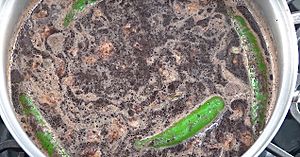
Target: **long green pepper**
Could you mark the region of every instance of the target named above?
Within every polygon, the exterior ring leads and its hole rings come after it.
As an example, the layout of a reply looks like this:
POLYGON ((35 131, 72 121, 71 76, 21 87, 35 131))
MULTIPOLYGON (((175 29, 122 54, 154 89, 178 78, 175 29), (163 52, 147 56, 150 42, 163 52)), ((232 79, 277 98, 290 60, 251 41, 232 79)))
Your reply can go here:
POLYGON ((268 101, 268 73, 266 64, 264 59, 263 54, 258 41, 254 34, 248 25, 246 20, 241 16, 234 15, 232 18, 236 32, 238 33, 241 42, 242 48, 249 52, 246 57, 248 65, 247 64, 248 70, 248 77, 255 97, 252 103, 250 110, 251 120, 253 127, 254 132, 258 132, 258 131, 262 130, 265 124, 266 109, 268 101))
POLYGON ((43 148, 44 149, 46 150, 49 156, 53 156, 55 151, 57 151, 57 153, 63 157, 69 157, 69 156, 65 150, 58 142, 53 136, 48 128, 47 124, 45 120, 40 112, 31 99, 25 94, 20 94, 19 98, 19 102, 21 105, 23 109, 24 114, 29 117, 33 117, 38 126, 43 129, 37 131, 35 135, 43 148))
POLYGON ((64 23, 62 24, 66 27, 70 25, 69 24, 74 20, 76 14, 81 11, 84 10, 84 9, 87 5, 95 3, 98 0, 76 0, 73 4, 71 10, 69 11, 64 19, 64 23))
POLYGON ((140 149, 145 147, 162 148, 173 146, 178 144, 197 134, 198 132, 214 120, 220 113, 223 109, 225 105, 224 100, 219 96, 213 96, 188 115, 177 122, 175 123, 164 131, 158 134, 136 141, 134 144, 137 149, 140 149))

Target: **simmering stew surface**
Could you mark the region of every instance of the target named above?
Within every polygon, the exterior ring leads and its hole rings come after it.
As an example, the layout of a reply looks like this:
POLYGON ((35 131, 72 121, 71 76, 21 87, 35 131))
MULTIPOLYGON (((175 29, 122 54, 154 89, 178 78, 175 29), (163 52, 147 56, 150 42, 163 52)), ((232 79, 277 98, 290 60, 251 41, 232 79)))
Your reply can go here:
MULTIPOLYGON (((275 52, 273 52, 271 36, 262 19, 258 19, 251 5, 241 0, 91 0, 43 0, 36 4, 22 21, 14 43, 10 67, 10 78, 11 96, 17 116, 24 129, 38 147, 48 156, 112 156, 142 156, 146 157, 161 156, 240 156, 253 144, 263 128, 271 111, 276 88, 275 52), (217 96, 223 99, 225 106, 214 119, 193 135, 172 146, 154 147, 155 140, 140 149, 135 146, 136 141, 158 134, 177 124, 213 96, 217 96)), ((183 132, 171 133, 173 137, 164 142, 171 142, 183 132)), ((193 119, 190 123, 196 124, 202 119, 193 119)), ((206 111, 205 116, 209 115, 212 111, 206 111)))

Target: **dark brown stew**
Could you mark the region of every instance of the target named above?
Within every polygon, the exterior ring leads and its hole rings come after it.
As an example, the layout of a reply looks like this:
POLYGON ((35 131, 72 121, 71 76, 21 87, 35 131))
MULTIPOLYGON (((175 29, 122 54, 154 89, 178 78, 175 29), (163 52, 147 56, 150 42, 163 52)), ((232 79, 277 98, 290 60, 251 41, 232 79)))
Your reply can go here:
POLYGON ((271 42, 266 39, 271 36, 260 27, 260 23, 244 1, 218 0, 105 0, 99 1, 87 0, 41 0, 22 24, 18 33, 12 54, 10 69, 12 101, 19 120, 29 136, 46 155, 53 156, 125 157, 134 156, 150 157, 159 156, 185 156, 189 157, 208 156, 241 156, 254 142, 263 128, 267 119, 274 86, 273 58, 269 53, 271 42), (174 146, 165 148, 146 148, 138 149, 134 147, 135 141, 161 132, 180 119, 186 116, 210 97, 216 95, 222 97, 225 103, 225 107, 217 118, 194 136, 174 146))

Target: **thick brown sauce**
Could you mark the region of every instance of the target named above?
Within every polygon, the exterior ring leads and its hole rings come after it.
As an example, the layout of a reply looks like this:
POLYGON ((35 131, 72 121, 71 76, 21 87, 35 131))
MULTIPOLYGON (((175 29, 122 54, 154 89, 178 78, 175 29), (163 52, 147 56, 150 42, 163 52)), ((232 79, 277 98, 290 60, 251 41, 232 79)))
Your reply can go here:
MULTIPOLYGON (((17 38, 13 52, 11 68, 11 79, 12 97, 15 109, 24 128, 33 139, 34 129, 27 125, 30 119, 23 116, 18 101, 18 93, 26 93, 30 95, 52 128, 55 136, 72 156, 172 156, 241 156, 254 142, 249 115, 249 107, 252 97, 245 66, 243 61, 242 54, 233 53, 232 47, 238 47, 240 43, 236 34, 226 13, 228 7, 235 9, 235 2, 230 7, 229 2, 225 3, 221 0, 182 1, 142 0, 130 1, 126 0, 112 1, 102 1, 85 9, 67 29, 63 27, 62 22, 73 1, 51 0, 43 0, 33 11, 30 17, 24 21, 17 38), (139 151, 133 148, 133 141, 159 132, 190 112, 213 93, 225 97, 226 105, 224 113, 212 126, 191 139, 174 147, 160 150, 146 149, 139 151)), ((263 46, 267 53, 267 47, 263 46)))

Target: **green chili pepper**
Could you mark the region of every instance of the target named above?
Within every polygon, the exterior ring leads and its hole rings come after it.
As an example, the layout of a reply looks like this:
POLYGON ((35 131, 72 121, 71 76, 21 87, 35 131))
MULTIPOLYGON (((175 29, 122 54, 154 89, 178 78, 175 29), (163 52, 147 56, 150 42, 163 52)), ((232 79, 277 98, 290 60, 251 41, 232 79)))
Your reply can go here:
POLYGON ((214 96, 205 102, 195 110, 193 111, 188 115, 177 122, 175 123, 164 131, 158 134, 136 141, 134 145, 138 149, 145 148, 143 147, 163 148, 173 146, 178 144, 184 141, 198 133, 198 132, 214 120, 220 113, 223 109, 225 104, 223 99, 222 98, 218 96, 214 96))
POLYGON ((251 29, 248 25, 246 20, 241 16, 232 16, 232 18, 236 32, 237 32, 240 38, 242 48, 246 50, 249 53, 246 53, 246 60, 248 71, 248 76, 254 95, 254 99, 252 103, 250 111, 251 119, 251 124, 252 122, 254 132, 258 132, 264 128, 266 115, 266 111, 268 100, 268 75, 267 66, 259 43, 256 37, 251 29))
POLYGON ((23 108, 24 114, 28 116, 33 116, 38 124, 43 125, 45 125, 45 121, 42 116, 38 109, 37 108, 33 103, 31 99, 24 94, 21 94, 19 97, 19 101, 23 108))
POLYGON ((38 127, 36 128, 42 128, 38 130, 37 130, 35 135, 42 146, 47 152, 49 156, 53 156, 53 155, 55 151, 63 157, 69 157, 64 148, 60 146, 60 145, 58 142, 51 133, 51 132, 45 120, 40 112, 31 99, 25 94, 20 94, 19 99, 19 101, 23 109, 25 115, 29 117, 34 117, 36 124, 38 127))
POLYGON ((46 149, 50 157, 51 156, 52 156, 54 152, 55 147, 54 146, 51 141, 52 141, 52 137, 51 133, 47 132, 43 132, 39 131, 37 133, 36 131, 36 136, 37 138, 40 142, 43 148, 46 149))
POLYGON ((74 20, 76 13, 78 13, 78 12, 83 10, 87 5, 95 3, 98 0, 76 0, 73 4, 71 10, 69 11, 64 19, 64 23, 62 24, 66 27, 70 25, 68 24, 72 23, 70 22, 74 20))

